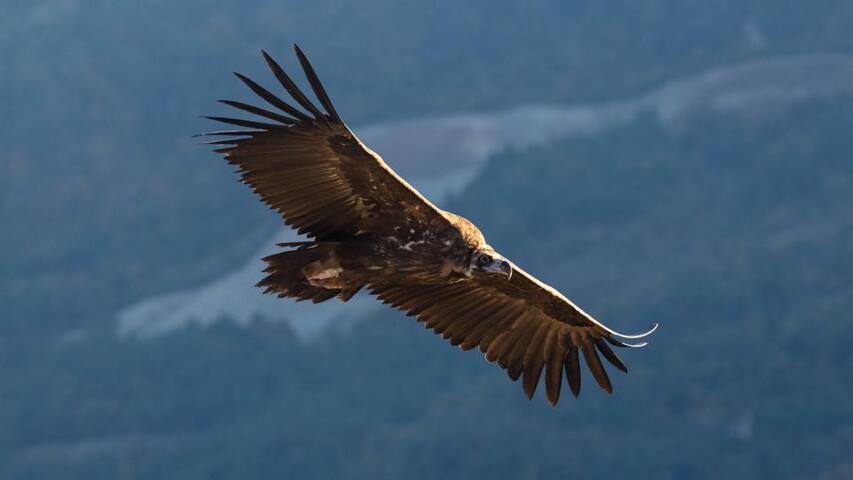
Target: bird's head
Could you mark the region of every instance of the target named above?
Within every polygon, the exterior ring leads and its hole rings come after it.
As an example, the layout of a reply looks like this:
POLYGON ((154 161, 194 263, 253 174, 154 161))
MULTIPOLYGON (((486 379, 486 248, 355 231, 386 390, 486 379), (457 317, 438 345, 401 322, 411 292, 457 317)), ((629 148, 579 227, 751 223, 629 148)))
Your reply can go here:
POLYGON ((510 279, 513 271, 510 262, 489 246, 486 246, 473 252, 469 260, 468 271, 469 275, 499 275, 504 276, 506 280, 510 279))

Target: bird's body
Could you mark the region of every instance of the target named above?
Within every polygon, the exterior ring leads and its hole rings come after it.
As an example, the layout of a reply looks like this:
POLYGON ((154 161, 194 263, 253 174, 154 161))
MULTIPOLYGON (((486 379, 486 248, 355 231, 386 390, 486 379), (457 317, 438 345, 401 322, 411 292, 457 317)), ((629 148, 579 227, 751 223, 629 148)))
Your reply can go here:
POLYGON ((626 369, 608 345, 633 346, 618 340, 644 337, 620 335, 594 320, 554 289, 536 280, 493 249, 475 224, 458 215, 439 209, 391 170, 384 161, 353 134, 338 115, 310 64, 297 46, 296 53, 323 111, 313 104, 270 56, 263 54, 274 75, 304 111, 291 106, 250 79, 237 74, 244 83, 279 111, 272 111, 234 101, 222 102, 276 123, 220 117, 209 118, 248 129, 207 133, 227 138, 210 142, 224 147, 217 150, 240 169, 241 178, 292 226, 311 239, 282 245, 283 251, 265 258, 267 276, 258 283, 268 293, 319 303, 336 297, 344 302, 364 288, 385 302, 413 316, 464 350, 479 347, 489 361, 496 361, 515 380, 522 376, 526 395, 532 396, 544 369, 547 400, 556 405, 564 371, 571 389, 577 396, 580 386, 579 355, 583 355, 595 379, 607 392, 613 389, 598 356, 599 352, 617 368, 626 369))

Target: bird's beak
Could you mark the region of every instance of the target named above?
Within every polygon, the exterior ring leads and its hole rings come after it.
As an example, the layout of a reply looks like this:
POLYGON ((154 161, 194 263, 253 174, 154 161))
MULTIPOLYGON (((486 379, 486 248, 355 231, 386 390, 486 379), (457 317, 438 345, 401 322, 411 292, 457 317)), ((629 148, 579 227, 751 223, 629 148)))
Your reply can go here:
POLYGON ((505 274, 507 278, 505 279, 508 281, 510 280, 512 275, 513 271, 511 264, 507 261, 505 260, 501 260, 500 263, 500 268, 501 272, 505 274))
POLYGON ((503 259, 499 259, 492 263, 492 264, 485 268, 485 271, 489 273, 498 274, 506 276, 507 281, 511 278, 513 270, 511 265, 508 261, 503 259))

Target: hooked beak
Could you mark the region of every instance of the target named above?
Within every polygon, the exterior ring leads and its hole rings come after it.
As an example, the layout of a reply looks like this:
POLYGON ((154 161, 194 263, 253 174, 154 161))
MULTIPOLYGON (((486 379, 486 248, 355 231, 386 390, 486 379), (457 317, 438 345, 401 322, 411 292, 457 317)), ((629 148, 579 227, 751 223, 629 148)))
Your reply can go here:
POLYGON ((506 260, 500 258, 484 269, 486 272, 491 273, 505 275, 508 282, 511 277, 513 272, 511 264, 506 260))
POLYGON ((503 260, 499 263, 501 263, 501 270, 505 273, 507 277, 506 279, 508 282, 511 278, 513 271, 511 264, 507 261, 503 260))

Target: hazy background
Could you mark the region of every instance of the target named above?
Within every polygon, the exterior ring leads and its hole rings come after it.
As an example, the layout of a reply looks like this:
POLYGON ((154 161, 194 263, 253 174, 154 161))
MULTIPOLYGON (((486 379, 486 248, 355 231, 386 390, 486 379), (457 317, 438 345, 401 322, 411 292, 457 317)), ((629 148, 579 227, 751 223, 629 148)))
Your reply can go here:
POLYGON ((486 478, 853 478, 853 318, 853 2, 783 0, 459 2, 334 1, 138 2, 51 0, 4 2, 0 23, 0 248, 0 479, 486 478), (585 376, 582 395, 550 409, 539 391, 533 402, 476 352, 461 353, 410 319, 365 300, 306 308, 262 297, 250 286, 260 278, 258 257, 285 233, 278 218, 239 184, 228 166, 189 136, 216 126, 197 117, 224 111, 213 100, 251 98, 229 72, 236 69, 273 86, 258 52, 265 48, 293 69, 292 42, 305 48, 342 115, 392 165, 441 204, 475 221, 497 248, 615 328, 633 332, 655 321, 663 324, 648 349, 623 354, 631 374, 614 376, 615 395, 602 394, 585 376))

